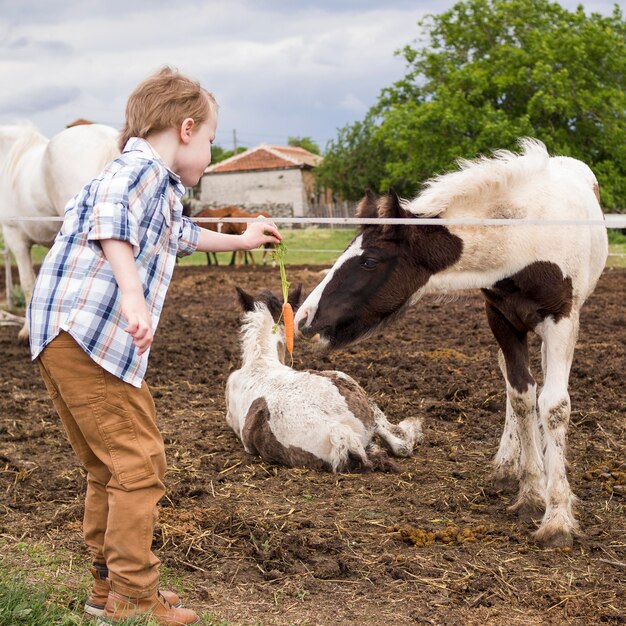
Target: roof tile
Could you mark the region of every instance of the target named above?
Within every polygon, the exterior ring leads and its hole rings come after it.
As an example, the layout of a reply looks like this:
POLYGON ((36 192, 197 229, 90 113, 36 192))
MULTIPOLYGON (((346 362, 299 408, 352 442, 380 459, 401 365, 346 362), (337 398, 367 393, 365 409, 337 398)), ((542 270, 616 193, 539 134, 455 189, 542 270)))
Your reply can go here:
POLYGON ((262 144, 207 168, 206 173, 217 173, 274 169, 297 168, 307 168, 316 166, 323 158, 300 147, 270 145, 262 144))

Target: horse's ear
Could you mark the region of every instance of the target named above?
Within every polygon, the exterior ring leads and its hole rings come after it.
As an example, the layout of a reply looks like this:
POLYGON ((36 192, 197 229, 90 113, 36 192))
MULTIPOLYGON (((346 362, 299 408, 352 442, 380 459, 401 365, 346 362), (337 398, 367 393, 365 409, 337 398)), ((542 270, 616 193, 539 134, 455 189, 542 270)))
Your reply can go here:
MULTIPOLYGON (((386 196, 380 201, 380 217, 390 218, 399 220, 414 217, 402 207, 402 201, 394 189, 390 189, 386 196)), ((383 233, 392 234, 397 231, 403 229, 404 225, 385 224, 382 228, 383 233)))
POLYGON ((298 283, 296 287, 290 290, 288 296, 288 301, 292 306, 294 310, 299 306, 301 299, 302 283, 298 283))
POLYGON ((245 313, 254 310, 254 297, 246 292, 242 289, 237 286, 235 288, 237 292, 240 305, 241 305, 245 313))
POLYGON ((378 217, 378 197, 368 188, 365 193, 365 195, 360 201, 356 211, 356 216, 364 218, 373 218, 378 217))
POLYGON ((396 219, 403 219, 409 217, 408 213, 402 206, 402 202, 400 198, 394 190, 390 189, 386 196, 380 201, 380 217, 396 219))

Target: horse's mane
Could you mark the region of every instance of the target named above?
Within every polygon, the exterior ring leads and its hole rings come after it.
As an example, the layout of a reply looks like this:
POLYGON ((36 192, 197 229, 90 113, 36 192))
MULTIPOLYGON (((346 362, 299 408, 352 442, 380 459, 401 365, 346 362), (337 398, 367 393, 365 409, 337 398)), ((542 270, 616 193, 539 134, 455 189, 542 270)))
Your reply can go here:
POLYGON ((472 160, 458 159, 459 170, 434 177, 427 181, 424 189, 415 199, 405 202, 404 207, 407 211, 423 217, 433 217, 441 214, 456 201, 470 202, 474 199, 483 198, 505 187, 509 187, 546 168, 548 164, 549 155, 545 146, 541 141, 530 138, 522 138, 519 142, 522 154, 517 154, 507 150, 499 150, 494 152, 492 157, 482 157, 472 160))
POLYGON ((22 132, 20 137, 14 142, 9 151, 0 173, 0 176, 6 180, 10 180, 14 179, 15 169, 17 164, 27 151, 38 145, 47 143, 48 139, 42 135, 36 127, 31 122, 23 122, 15 126, 22 132))

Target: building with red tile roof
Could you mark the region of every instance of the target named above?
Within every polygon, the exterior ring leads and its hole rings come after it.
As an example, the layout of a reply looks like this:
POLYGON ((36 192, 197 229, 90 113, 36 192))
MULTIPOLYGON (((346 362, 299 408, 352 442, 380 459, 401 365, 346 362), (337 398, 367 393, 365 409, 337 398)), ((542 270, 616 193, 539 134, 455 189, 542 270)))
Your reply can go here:
POLYGON ((207 205, 222 206, 234 204, 250 210, 266 210, 274 216, 306 216, 310 204, 315 201, 316 191, 313 170, 324 158, 299 147, 261 144, 208 167, 201 181, 200 201, 207 205))
POLYGON ((266 170, 304 168, 313 168, 322 161, 322 157, 299 147, 281 146, 263 144, 233 156, 225 160, 208 167, 206 173, 236 172, 266 170))

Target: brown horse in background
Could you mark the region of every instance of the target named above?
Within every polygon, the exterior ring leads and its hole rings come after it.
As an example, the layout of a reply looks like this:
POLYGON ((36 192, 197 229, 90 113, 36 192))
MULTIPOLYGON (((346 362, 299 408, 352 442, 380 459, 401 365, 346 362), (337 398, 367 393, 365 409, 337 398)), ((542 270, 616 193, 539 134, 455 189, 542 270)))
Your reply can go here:
MULTIPOLYGON (((183 203, 183 214, 189 217, 198 218, 232 218, 241 217, 246 218, 265 217, 270 218, 269 214, 263 211, 254 213, 247 212, 239 207, 232 205, 216 209, 206 207, 199 212, 192 216, 191 213, 191 203, 183 203)), ((233 222, 200 222, 198 225, 209 230, 226 234, 239 235, 244 233, 248 224, 244 222, 239 223, 233 222)), ((230 265, 234 264, 237 269, 241 266, 242 260, 244 264, 248 264, 248 253, 252 267, 256 267, 256 262, 252 251, 235 251, 231 257, 230 265)), ((215 265, 219 265, 216 254, 214 253, 207 253, 207 264, 212 265, 210 254, 212 254, 215 265)), ((263 253, 263 260, 264 262, 267 254, 267 246, 263 253)))
MULTIPOLYGON (((220 232, 228 234, 240 235, 244 233, 247 227, 247 222, 227 222, 229 223, 220 224, 221 228, 220 232)), ((268 218, 271 216, 268 213, 263 211, 251 213, 234 206, 226 208, 232 209, 232 213, 229 217, 240 217, 251 218, 264 217, 268 218)), ((231 266, 235 259, 235 267, 239 268, 241 264, 241 258, 247 265, 247 255, 249 255, 252 266, 256 268, 256 262, 252 251, 239 251, 233 254, 233 260, 231 260, 231 266)), ((266 244, 263 251, 262 262, 265 262, 268 249, 271 249, 271 244, 266 244)))

